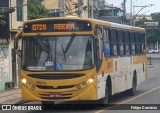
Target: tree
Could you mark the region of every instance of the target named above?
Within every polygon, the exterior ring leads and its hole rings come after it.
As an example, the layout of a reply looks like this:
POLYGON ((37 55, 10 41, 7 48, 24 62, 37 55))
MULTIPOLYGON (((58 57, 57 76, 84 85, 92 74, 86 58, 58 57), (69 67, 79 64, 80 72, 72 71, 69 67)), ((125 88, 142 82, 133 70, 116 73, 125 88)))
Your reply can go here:
POLYGON ((3 13, 0 12, 0 25, 5 25, 6 23, 4 19, 5 15, 4 17, 3 13))
POLYGON ((137 26, 140 25, 144 25, 145 22, 150 21, 148 20, 144 17, 138 21, 135 22, 136 27, 137 26))
POLYGON ((146 33, 147 41, 148 44, 156 44, 157 40, 158 41, 160 42, 160 13, 154 13, 150 16, 152 16, 152 20, 148 20, 144 18, 141 19, 134 24, 137 26, 144 25, 144 22, 158 22, 159 25, 158 26, 156 29, 146 29, 146 33))
POLYGON ((30 20, 31 19, 35 19, 47 17, 47 16, 49 12, 50 11, 43 6, 45 5, 42 5, 43 0, 28 0, 28 19, 30 20))

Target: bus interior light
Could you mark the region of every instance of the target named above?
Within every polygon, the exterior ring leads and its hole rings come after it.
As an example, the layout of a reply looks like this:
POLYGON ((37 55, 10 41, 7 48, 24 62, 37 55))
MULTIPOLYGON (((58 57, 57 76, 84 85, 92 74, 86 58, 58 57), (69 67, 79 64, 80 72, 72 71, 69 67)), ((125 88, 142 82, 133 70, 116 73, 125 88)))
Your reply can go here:
POLYGON ((24 77, 22 80, 23 85, 24 83, 25 85, 27 81, 24 77))

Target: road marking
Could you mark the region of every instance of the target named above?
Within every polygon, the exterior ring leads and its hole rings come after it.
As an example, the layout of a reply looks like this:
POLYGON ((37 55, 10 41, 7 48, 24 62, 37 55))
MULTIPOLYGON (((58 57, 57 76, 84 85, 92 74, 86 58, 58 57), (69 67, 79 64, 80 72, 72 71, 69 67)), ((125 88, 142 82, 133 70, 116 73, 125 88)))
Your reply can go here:
MULTIPOLYGON (((147 94, 160 88, 160 86, 158 86, 148 91, 136 96, 136 97, 133 98, 122 102, 116 104, 124 104, 131 101, 135 100, 147 94)), ((100 113, 108 109, 112 108, 113 107, 109 107, 109 108, 101 110, 100 110, 94 113, 100 113)), ((159 77, 159 79, 160 79, 160 78, 159 77)), ((106 108, 106 107, 105 106, 105 108, 106 108)))

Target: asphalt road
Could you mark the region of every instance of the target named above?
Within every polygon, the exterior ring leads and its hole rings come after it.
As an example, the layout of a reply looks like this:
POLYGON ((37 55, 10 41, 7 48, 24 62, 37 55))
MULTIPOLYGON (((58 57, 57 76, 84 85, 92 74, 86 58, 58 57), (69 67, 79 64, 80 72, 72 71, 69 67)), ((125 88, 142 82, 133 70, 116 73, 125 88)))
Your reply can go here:
MULTIPOLYGON (((137 106, 137 108, 142 106, 139 105, 141 104, 147 104, 149 105, 145 105, 146 107, 151 106, 150 104, 155 104, 159 106, 160 106, 160 59, 152 59, 152 65, 153 63, 155 67, 152 67, 148 68, 148 73, 149 75, 148 80, 144 81, 142 84, 137 87, 137 91, 135 96, 128 96, 126 92, 113 96, 111 101, 109 102, 112 104, 119 104, 122 106, 107 106, 97 105, 95 102, 90 102, 96 104, 91 105, 91 104, 82 105, 84 106, 78 105, 81 104, 76 102, 72 102, 73 104, 77 104, 76 105, 69 107, 69 105, 71 102, 60 104, 62 103, 56 103, 55 109, 58 109, 56 110, 37 111, 0 111, 0 112, 7 113, 11 112, 12 113, 18 113, 16 112, 25 113, 47 113, 54 113, 52 112, 59 113, 64 113, 62 112, 73 113, 75 112, 80 113, 119 113, 160 113, 160 110, 120 110, 118 109, 122 109, 126 106, 130 108, 133 107, 137 106), (67 110, 62 110, 64 109, 69 109, 67 110), (137 103, 138 105, 136 105, 137 103), (117 109, 119 110, 116 110, 117 109)), ((27 103, 30 104, 41 104, 37 102, 30 102, 32 103, 27 103)), ((89 101, 88 103, 90 103, 89 101)))

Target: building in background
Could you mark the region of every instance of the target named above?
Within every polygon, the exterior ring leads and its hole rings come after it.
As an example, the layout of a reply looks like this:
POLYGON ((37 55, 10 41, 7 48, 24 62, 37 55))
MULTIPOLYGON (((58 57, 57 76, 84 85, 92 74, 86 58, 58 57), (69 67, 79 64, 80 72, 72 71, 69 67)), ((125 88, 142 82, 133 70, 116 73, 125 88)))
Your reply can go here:
POLYGON ((51 17, 57 17, 62 16, 59 14, 63 11, 65 14, 63 15, 67 16, 78 17, 79 15, 79 14, 84 18, 92 18, 98 16, 97 11, 98 13, 98 1, 100 0, 53 0, 55 1, 51 0, 46 0, 42 3, 44 4, 46 8, 50 10, 50 12, 48 16, 51 17), (63 8, 64 6, 64 10, 62 10, 63 8), (83 10, 79 10, 79 8, 81 9, 83 10))
POLYGON ((99 7, 100 7, 99 14, 99 18, 98 19, 106 21, 108 21, 122 24, 123 22, 123 10, 121 8, 117 7, 112 4, 110 4, 104 0, 103 0, 98 4, 100 4, 99 7))
POLYGON ((27 0, 0 0, 0 11, 4 11, 3 12, 5 16, 4 21, 5 19, 6 23, 4 26, 0 25, 0 91, 7 89, 9 89, 18 85, 19 81, 20 75, 18 72, 19 66, 17 69, 16 67, 21 65, 18 65, 17 62, 17 57, 15 53, 14 46, 14 40, 16 33, 20 31, 20 27, 22 26, 23 22, 27 20, 27 0))

